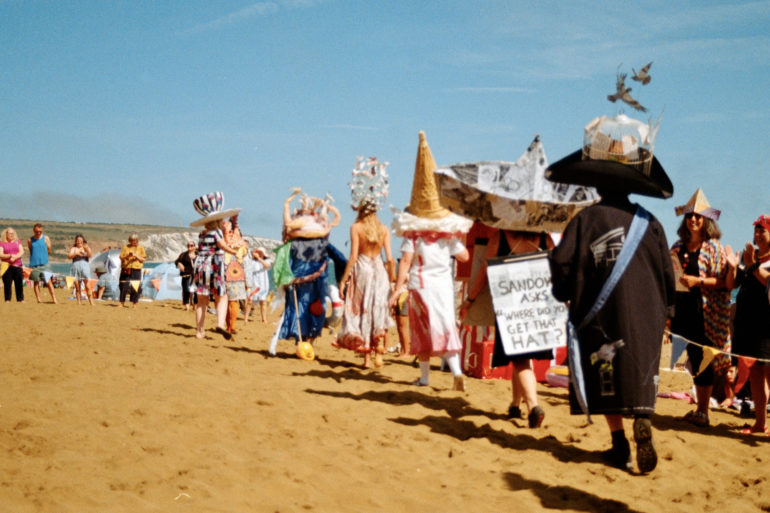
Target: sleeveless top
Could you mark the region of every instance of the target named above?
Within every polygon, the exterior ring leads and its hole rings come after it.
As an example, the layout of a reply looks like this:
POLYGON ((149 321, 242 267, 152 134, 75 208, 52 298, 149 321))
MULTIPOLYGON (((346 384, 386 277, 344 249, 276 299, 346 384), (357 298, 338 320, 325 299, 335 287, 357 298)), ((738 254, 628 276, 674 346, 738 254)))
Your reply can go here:
POLYGON ((30 267, 35 267, 47 264, 49 259, 48 256, 48 249, 45 240, 45 235, 44 235, 37 239, 33 237, 30 238, 30 258, 29 263, 30 267))

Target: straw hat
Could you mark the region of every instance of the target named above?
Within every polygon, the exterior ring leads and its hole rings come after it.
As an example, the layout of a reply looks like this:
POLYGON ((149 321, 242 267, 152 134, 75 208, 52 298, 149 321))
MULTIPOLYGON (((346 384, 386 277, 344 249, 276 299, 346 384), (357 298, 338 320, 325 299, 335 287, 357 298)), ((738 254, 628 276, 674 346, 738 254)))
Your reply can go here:
POLYGON ((451 212, 440 205, 438 189, 434 175, 436 164, 429 147, 424 132, 419 131, 419 143, 410 202, 406 210, 416 216, 431 219, 439 219, 448 216, 451 212))
POLYGON ((224 202, 224 197, 222 192, 214 192, 198 197, 193 201, 193 205, 196 211, 203 217, 190 223, 190 227, 203 226, 210 222, 227 218, 236 215, 240 212, 241 208, 223 210, 224 202))
POLYGON ((709 203, 701 188, 698 188, 688 202, 684 205, 675 207, 675 212, 677 216, 690 213, 694 213, 713 220, 713 221, 717 221, 722 211, 711 208, 709 203))

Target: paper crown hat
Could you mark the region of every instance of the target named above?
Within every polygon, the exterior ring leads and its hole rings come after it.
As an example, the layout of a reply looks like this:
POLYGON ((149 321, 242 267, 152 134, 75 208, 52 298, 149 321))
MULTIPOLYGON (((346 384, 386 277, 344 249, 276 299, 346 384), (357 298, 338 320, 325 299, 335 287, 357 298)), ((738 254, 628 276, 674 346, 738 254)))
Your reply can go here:
POLYGON ((202 217, 190 223, 190 226, 203 226, 210 222, 227 218, 236 215, 240 212, 241 208, 223 210, 224 202, 224 195, 220 192, 214 192, 198 197, 192 202, 195 209, 202 217))
POLYGON ((433 219, 439 219, 448 216, 451 212, 440 205, 438 189, 434 175, 436 164, 429 147, 424 132, 419 131, 419 143, 410 202, 405 210, 418 217, 433 219))
POLYGON ((620 192, 626 194, 632 193, 661 198, 669 198, 673 193, 673 185, 660 163, 653 155, 653 145, 660 121, 656 125, 646 124, 621 114, 613 118, 602 117, 593 119, 585 128, 583 147, 577 151, 549 166, 545 173, 546 179, 557 182, 596 187, 596 189, 620 192))
POLYGON ((722 211, 711 208, 709 203, 701 188, 698 188, 688 202, 684 205, 675 207, 675 212, 677 216, 690 213, 694 213, 713 220, 713 221, 717 221, 722 211))

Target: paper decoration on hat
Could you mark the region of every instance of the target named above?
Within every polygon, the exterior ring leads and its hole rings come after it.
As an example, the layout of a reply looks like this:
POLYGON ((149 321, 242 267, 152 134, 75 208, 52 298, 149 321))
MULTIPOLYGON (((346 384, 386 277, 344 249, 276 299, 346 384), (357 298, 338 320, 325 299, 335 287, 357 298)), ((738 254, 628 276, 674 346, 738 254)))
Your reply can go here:
POLYGON ((241 208, 223 210, 224 204, 224 195, 220 192, 214 192, 196 198, 193 202, 194 209, 203 217, 190 223, 190 226, 203 226, 207 223, 227 218, 236 215, 240 212, 241 208))
POLYGON ((76 279, 72 276, 66 276, 65 279, 66 287, 69 289, 71 289, 74 284, 75 280, 76 279))
POLYGON ((521 157, 516 162, 494 161, 455 164, 437 169, 435 174, 439 187, 441 204, 454 212, 495 228, 509 230, 561 232, 574 215, 582 209, 599 201, 600 197, 594 188, 584 186, 551 182, 544 178, 547 162, 544 149, 538 135, 521 157))
POLYGON ((130 285, 134 290, 134 291, 138 292, 141 282, 140 280, 130 280, 130 285))
POLYGON ((698 188, 688 202, 684 205, 675 207, 675 212, 677 216, 690 213, 694 213, 713 220, 714 221, 718 221, 721 211, 712 208, 701 188, 698 188))
POLYGON ((0 276, 4 275, 7 270, 9 267, 9 263, 4 261, 2 262, 0 262, 0 276))
POLYGON ((435 175, 436 164, 423 131, 419 131, 418 149, 410 202, 404 211, 394 210, 394 219, 392 225, 395 235, 402 236, 409 232, 435 232, 451 234, 458 233, 467 233, 473 223, 472 220, 455 214, 441 205, 435 175))
POLYGON ((351 189, 351 206, 354 210, 358 210, 362 205, 367 205, 373 210, 379 210, 383 205, 388 195, 389 185, 387 169, 388 162, 379 162, 376 157, 370 157, 367 159, 358 155, 356 164, 352 172, 353 177, 349 185, 351 189))

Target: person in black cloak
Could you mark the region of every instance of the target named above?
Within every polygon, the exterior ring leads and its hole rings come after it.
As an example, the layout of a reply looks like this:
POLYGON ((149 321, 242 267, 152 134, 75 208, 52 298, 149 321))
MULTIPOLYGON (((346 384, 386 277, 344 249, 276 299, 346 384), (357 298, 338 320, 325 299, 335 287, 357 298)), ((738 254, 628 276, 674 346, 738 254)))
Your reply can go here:
POLYGON ((612 448, 602 454, 605 461, 618 468, 632 470, 630 445, 624 433, 623 416, 632 415, 637 467, 641 473, 648 473, 657 466, 657 454, 653 445, 650 415, 654 413, 662 339, 667 319, 673 315, 675 287, 672 264, 664 231, 658 220, 628 199, 630 193, 668 199, 673 193, 673 186, 659 162, 653 157, 649 134, 658 129, 621 115, 613 119, 601 118, 586 126, 584 148, 551 165, 545 174, 550 181, 595 186, 602 198, 600 202, 579 212, 566 227, 560 242, 549 257, 553 294, 558 300, 569 302, 569 320, 578 330, 568 344, 577 351, 570 351, 570 403, 572 414, 603 414, 611 432, 612 448), (629 240, 629 229, 638 209, 649 219, 642 236, 625 270, 596 314, 581 326, 589 311, 594 310, 601 289, 610 276, 622 246, 629 240))

